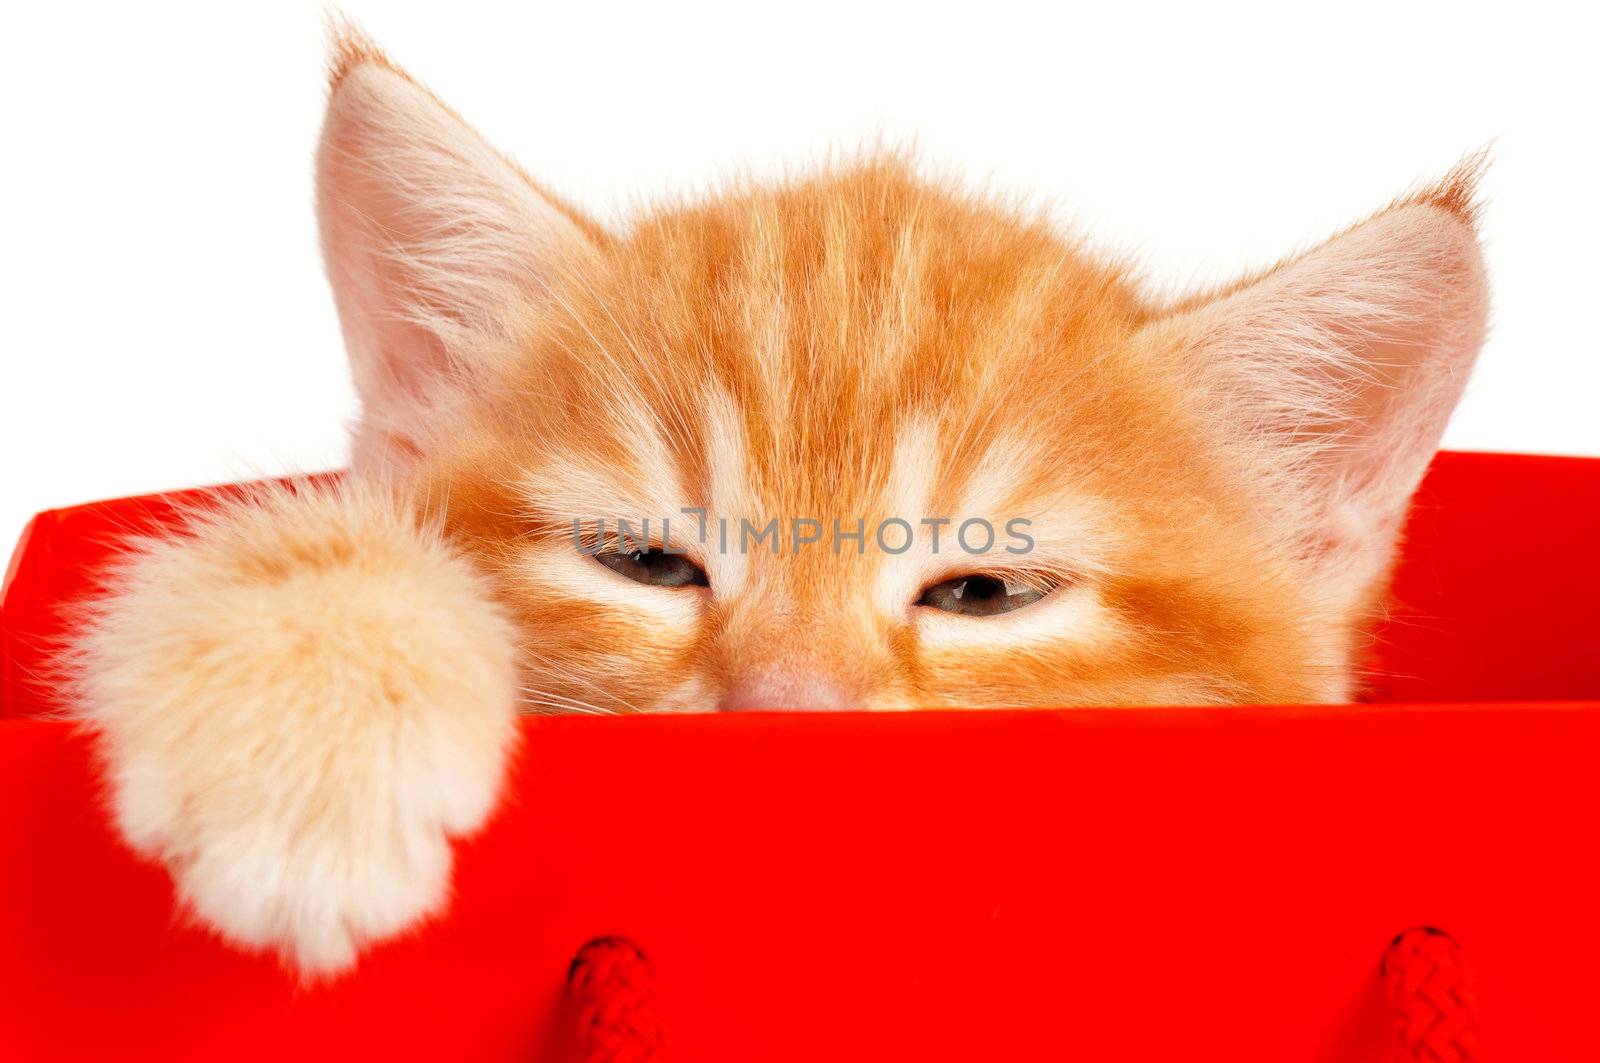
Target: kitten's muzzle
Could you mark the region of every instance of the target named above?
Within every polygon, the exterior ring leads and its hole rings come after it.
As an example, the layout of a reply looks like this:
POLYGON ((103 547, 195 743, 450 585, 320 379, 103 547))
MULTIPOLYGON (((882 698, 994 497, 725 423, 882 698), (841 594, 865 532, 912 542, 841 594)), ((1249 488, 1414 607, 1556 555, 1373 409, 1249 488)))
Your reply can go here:
POLYGON ((777 668, 771 668, 740 676, 718 701, 718 712, 761 711, 845 711, 862 707, 862 699, 843 684, 820 675, 777 668))

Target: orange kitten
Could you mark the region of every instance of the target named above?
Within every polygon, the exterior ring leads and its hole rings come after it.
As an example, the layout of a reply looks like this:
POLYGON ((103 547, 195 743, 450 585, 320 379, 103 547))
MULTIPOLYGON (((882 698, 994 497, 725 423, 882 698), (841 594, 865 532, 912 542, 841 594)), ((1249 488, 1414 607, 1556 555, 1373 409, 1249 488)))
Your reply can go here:
POLYGON ((775 187, 750 186, 642 218, 628 233, 609 233, 545 192, 360 37, 341 40, 318 161, 319 213, 329 271, 364 408, 350 484, 330 494, 269 495, 196 524, 188 538, 137 553, 81 643, 84 713, 101 731, 124 835, 171 867, 186 902, 232 940, 277 949, 303 972, 332 971, 444 903, 451 836, 479 825, 491 808, 521 710, 580 712, 1337 702, 1356 694, 1356 661, 1382 597, 1403 513, 1467 378, 1484 330, 1485 282, 1472 219, 1472 166, 1262 275, 1176 305, 1158 305, 1044 221, 918 178, 904 161, 883 157, 775 187))

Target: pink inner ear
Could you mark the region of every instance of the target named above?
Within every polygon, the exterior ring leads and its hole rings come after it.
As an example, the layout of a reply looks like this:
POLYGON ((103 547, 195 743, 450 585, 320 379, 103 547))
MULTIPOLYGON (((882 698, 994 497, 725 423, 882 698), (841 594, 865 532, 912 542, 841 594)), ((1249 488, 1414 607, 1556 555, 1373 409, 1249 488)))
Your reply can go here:
POLYGON ((588 243, 576 224, 458 117, 403 74, 379 62, 365 62, 343 73, 331 95, 318 156, 318 207, 326 263, 364 411, 355 449, 358 466, 376 453, 403 460, 426 444, 440 393, 469 381, 506 307, 538 296, 554 272, 588 243))
POLYGON ((1335 264, 1346 272, 1335 279, 1350 285, 1364 304, 1376 308, 1368 321, 1355 314, 1335 324, 1335 333, 1353 355, 1341 384, 1346 391, 1343 425, 1335 425, 1323 468, 1333 476, 1332 504, 1393 535, 1462 395, 1483 340, 1488 302, 1481 253, 1472 230, 1456 217, 1432 207, 1414 206, 1395 209, 1342 238, 1350 243, 1335 264))
POLYGON ((1363 594, 1387 566, 1397 527, 1462 393, 1481 344, 1486 313, 1486 287, 1479 247, 1469 223, 1457 214, 1429 204, 1410 204, 1390 209, 1228 295, 1155 327, 1177 330, 1195 372, 1219 397, 1219 419, 1265 445, 1262 457, 1295 493, 1307 554, 1321 554, 1327 577, 1345 585, 1339 596, 1363 594))

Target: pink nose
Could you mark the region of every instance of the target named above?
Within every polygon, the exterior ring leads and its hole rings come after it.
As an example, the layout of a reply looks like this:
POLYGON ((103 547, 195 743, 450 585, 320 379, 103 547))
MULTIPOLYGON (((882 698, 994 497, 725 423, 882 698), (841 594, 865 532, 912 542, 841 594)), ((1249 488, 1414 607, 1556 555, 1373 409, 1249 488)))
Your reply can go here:
POLYGON ((817 675, 779 670, 765 670, 741 676, 723 696, 718 705, 719 712, 764 711, 842 711, 860 707, 859 699, 852 697, 842 685, 817 675))

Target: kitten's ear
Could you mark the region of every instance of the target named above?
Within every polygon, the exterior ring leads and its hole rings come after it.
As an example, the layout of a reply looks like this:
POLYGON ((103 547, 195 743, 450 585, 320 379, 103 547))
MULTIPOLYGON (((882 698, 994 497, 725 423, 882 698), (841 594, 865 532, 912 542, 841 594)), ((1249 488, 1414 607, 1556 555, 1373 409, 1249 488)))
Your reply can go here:
POLYGON ((373 470, 406 465, 426 443, 438 408, 455 388, 470 387, 497 335, 506 328, 506 310, 540 296, 556 272, 567 269, 593 245, 576 218, 543 194, 516 168, 446 106, 386 60, 369 41, 352 31, 336 31, 331 89, 317 159, 318 213, 324 254, 363 410, 354 445, 354 465, 373 470))
POLYGON ((1470 160, 1437 187, 1406 200, 1238 289, 1151 326, 1166 344, 1176 342, 1219 415, 1281 484, 1280 499, 1308 557, 1314 559, 1319 592, 1337 609, 1363 609, 1381 591, 1408 503, 1438 445, 1480 348, 1485 328, 1487 297, 1482 258, 1473 223, 1474 180, 1481 160, 1470 160))

